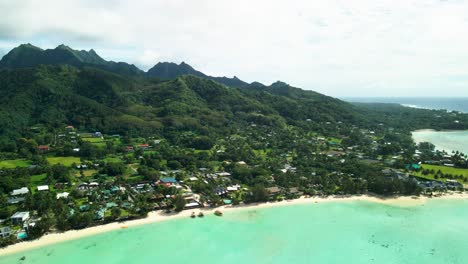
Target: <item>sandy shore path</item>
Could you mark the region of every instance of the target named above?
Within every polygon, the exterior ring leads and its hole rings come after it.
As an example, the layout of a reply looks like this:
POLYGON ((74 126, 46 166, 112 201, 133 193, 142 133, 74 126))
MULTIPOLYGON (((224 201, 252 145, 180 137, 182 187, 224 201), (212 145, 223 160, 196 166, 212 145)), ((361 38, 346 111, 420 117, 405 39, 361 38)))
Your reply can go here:
POLYGON ((150 212, 146 218, 117 223, 116 222, 103 225, 95 226, 80 230, 72 230, 61 233, 52 233, 44 236, 36 240, 18 243, 7 247, 0 250, 0 255, 11 254, 66 241, 77 239, 102 233, 125 228, 130 228, 135 226, 165 221, 174 219, 189 218, 193 212, 197 213, 201 211, 206 215, 215 213, 214 211, 219 210, 223 212, 227 212, 235 210, 248 210, 281 206, 304 204, 310 204, 336 201, 340 202, 347 201, 365 201, 402 206, 413 206, 423 204, 429 200, 434 199, 468 199, 468 193, 451 193, 438 197, 430 198, 422 196, 420 197, 407 197, 409 196, 399 197, 384 198, 380 197, 364 195, 360 196, 348 196, 318 197, 303 197, 293 200, 286 200, 279 202, 273 202, 233 206, 226 206, 215 208, 206 208, 190 210, 186 210, 176 214, 176 213, 167 214, 161 211, 154 212, 150 212))

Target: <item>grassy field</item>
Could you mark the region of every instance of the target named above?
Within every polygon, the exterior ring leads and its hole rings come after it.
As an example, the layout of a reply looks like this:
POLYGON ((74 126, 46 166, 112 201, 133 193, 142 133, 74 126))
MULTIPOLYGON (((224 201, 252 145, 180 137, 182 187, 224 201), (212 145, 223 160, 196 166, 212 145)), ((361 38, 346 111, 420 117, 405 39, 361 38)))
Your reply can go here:
POLYGON ((92 137, 88 138, 82 138, 83 141, 86 141, 92 143, 97 143, 104 142, 104 140, 100 138, 92 137))
POLYGON ((31 162, 23 159, 17 159, 15 160, 8 160, 0 161, 0 168, 4 168, 9 169, 19 167, 27 167, 31 165, 31 162))
POLYGON ((35 175, 31 176, 31 184, 36 185, 34 186, 41 185, 42 185, 46 183, 47 174, 45 173, 37 175, 35 175))
POLYGON ((95 174, 96 172, 97 174, 97 170, 85 170, 84 169, 83 174, 85 177, 89 177, 95 174))
MULTIPOLYGON (((435 172, 436 174, 439 169, 443 174, 460 175, 461 175, 465 177, 468 177, 468 169, 464 169, 451 167, 437 165, 433 165, 423 164, 421 169, 430 170, 434 170, 434 174, 430 174, 424 175, 422 174, 422 170, 418 172, 416 172, 412 173, 416 176, 423 178, 434 180, 435 172)), ((462 179, 457 179, 460 183, 465 184, 462 179)), ((440 178, 436 180, 445 181, 447 180, 444 178, 440 178)))
POLYGON ((439 169, 443 174, 461 175, 467 177, 468 177, 468 169, 457 168, 444 166, 434 165, 429 165, 425 164, 421 166, 423 167, 421 168, 428 170, 434 170, 436 173, 439 169))
POLYGON ((117 163, 122 161, 121 158, 120 158, 117 156, 108 156, 103 160, 107 163, 117 163))
POLYGON ((330 137, 326 139, 331 143, 337 144, 341 144, 342 140, 343 139, 338 138, 330 137))
POLYGON ((48 162, 52 165, 59 164, 65 165, 66 166, 70 166, 74 163, 79 164, 81 163, 80 158, 76 157, 47 157, 48 162))
POLYGON ((105 141, 101 138, 93 137, 82 137, 82 140, 85 141, 89 142, 96 146, 101 147, 105 147, 106 145, 105 141))

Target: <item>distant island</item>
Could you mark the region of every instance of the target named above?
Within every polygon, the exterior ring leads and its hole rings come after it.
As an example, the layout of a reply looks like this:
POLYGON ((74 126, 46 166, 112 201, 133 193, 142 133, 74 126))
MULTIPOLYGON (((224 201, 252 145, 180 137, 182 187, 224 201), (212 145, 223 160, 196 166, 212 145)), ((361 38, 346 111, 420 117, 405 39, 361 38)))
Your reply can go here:
POLYGON ((350 103, 312 91, 293 87, 281 81, 266 86, 258 82, 248 83, 236 77, 213 77, 196 70, 186 63, 158 63, 146 73, 130 63, 106 61, 93 50, 79 51, 64 45, 45 50, 26 43, 12 50, 0 60, 0 167, 0 248, 22 241, 33 240, 52 232, 61 232, 106 224, 144 218, 151 212, 158 211, 158 215, 178 213, 182 211, 282 201, 310 197, 349 196, 370 195, 384 197, 415 196, 439 196, 451 192, 464 192, 468 179, 467 155, 458 151, 451 153, 439 150, 430 142, 414 142, 410 132, 421 129, 448 130, 468 130, 468 114, 454 111, 419 109, 384 103, 350 103))

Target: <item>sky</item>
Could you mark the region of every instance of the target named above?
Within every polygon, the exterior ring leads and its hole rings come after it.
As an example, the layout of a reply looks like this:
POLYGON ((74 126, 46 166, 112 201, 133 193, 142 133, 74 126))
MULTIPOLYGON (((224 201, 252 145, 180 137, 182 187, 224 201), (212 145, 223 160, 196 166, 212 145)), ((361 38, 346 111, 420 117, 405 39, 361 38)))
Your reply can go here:
POLYGON ((180 62, 184 61, 204 73, 215 76, 236 76, 248 82, 257 81, 267 84, 280 80, 297 87, 339 97, 396 96, 468 96, 468 1, 446 0, 321 0, 195 0, 4 0, 0 0, 0 56, 22 43, 29 43, 44 48, 53 48, 62 43, 77 49, 93 49, 105 59, 133 63, 145 71, 160 61, 180 62))

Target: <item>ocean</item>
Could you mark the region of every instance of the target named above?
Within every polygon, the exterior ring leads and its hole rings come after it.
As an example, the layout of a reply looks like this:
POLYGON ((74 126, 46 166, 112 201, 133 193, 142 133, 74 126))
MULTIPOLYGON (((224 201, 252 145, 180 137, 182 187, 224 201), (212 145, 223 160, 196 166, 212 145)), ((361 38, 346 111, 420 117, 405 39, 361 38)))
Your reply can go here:
POLYGON ((454 98, 446 97, 349 97, 340 99, 350 102, 357 102, 370 103, 374 102, 383 103, 396 103, 410 107, 432 109, 443 109, 451 111, 458 111, 468 113, 468 98, 464 97, 458 97, 454 98))
POLYGON ((436 149, 441 150, 445 150, 449 155, 453 151, 459 151, 463 153, 468 153, 468 130, 460 131, 436 131, 424 130, 422 131, 414 131, 412 134, 413 139, 416 143, 425 142, 430 142, 435 145, 436 149))
POLYGON ((32 263, 40 264, 115 263, 220 263, 227 264, 250 263, 261 264, 292 263, 296 264, 309 263, 365 263, 394 264, 415 263, 436 264, 445 263, 468 264, 468 200, 430 200, 424 204, 408 206, 393 205, 362 201, 347 201, 327 202, 258 209, 251 209, 228 211, 221 217, 209 215, 204 218, 174 220, 123 229, 48 246, 12 255, 0 256, 0 264, 32 263), (23 261, 19 261, 22 256, 27 258, 23 261))

